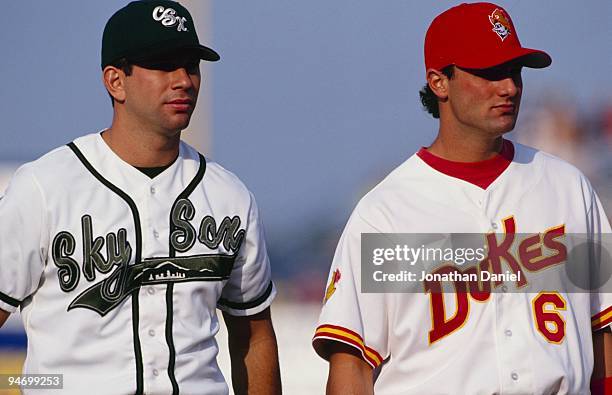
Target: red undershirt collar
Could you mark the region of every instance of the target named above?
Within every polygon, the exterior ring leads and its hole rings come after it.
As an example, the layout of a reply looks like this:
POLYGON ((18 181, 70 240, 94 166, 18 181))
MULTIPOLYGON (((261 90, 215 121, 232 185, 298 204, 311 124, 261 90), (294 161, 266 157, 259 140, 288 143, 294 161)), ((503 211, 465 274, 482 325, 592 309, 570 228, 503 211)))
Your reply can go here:
POLYGON ((423 147, 417 152, 417 156, 434 169, 449 176, 461 179, 479 187, 485 189, 502 174, 512 161, 514 156, 514 147, 511 141, 503 139, 501 152, 491 159, 477 162, 460 162, 450 161, 439 157, 433 154, 423 147))

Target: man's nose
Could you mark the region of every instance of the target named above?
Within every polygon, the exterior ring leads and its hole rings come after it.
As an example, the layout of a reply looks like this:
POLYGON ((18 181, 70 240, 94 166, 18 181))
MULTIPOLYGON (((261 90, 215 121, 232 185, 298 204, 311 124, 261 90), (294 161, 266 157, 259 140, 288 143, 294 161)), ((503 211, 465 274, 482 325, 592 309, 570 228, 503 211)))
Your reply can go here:
POLYGON ((503 96, 512 97, 516 96, 519 92, 521 88, 520 77, 517 78, 513 76, 509 76, 496 82, 499 84, 500 95, 503 96))
POLYGON ((185 67, 180 67, 172 71, 173 83, 173 88, 180 89, 180 88, 184 89, 188 89, 193 86, 193 82, 191 78, 189 73, 185 67))

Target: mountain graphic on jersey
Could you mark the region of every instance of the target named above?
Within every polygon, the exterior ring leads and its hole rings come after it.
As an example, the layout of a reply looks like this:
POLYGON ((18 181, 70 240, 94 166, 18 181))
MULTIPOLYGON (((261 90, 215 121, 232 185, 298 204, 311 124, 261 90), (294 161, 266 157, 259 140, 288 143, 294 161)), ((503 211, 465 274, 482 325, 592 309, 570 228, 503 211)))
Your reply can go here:
POLYGON ((145 259, 142 263, 134 265, 118 267, 110 276, 87 289, 74 299, 67 310, 75 308, 87 308, 97 312, 103 316, 116 307, 130 294, 144 285, 163 284, 191 281, 219 281, 229 278, 236 256, 219 254, 221 255, 201 255, 178 257, 165 257, 145 259))
MULTIPOLYGON (((231 265, 229 271, 226 270, 215 260, 230 257, 228 256, 216 255, 214 256, 202 256, 171 258, 159 258, 145 261, 147 265, 155 264, 155 266, 145 266, 140 273, 135 276, 134 280, 142 285, 187 281, 200 280, 207 281, 222 280, 228 277, 231 270, 231 265), (164 261, 160 263, 156 263, 160 260, 164 261)), ((233 266, 233 259, 231 264, 233 266)))

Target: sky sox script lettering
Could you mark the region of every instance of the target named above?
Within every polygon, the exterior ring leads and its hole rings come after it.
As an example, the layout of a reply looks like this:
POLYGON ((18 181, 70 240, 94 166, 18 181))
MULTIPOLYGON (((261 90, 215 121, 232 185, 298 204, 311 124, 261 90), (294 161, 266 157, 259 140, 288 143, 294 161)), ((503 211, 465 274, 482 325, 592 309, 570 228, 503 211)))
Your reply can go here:
MULTIPOLYGON (((92 216, 86 214, 81 217, 82 251, 82 272, 86 280, 92 283, 96 278, 96 272, 105 274, 116 268, 109 276, 81 293, 68 308, 86 307, 105 314, 122 300, 129 291, 138 287, 138 274, 152 259, 144 259, 140 262, 131 262, 133 253, 132 248, 128 240, 128 231, 123 227, 114 232, 110 232, 104 237, 100 236, 94 237, 92 216), (106 244, 106 257, 102 254, 106 244)), ((187 253, 193 248, 197 240, 207 248, 216 252, 211 256, 217 256, 220 262, 232 262, 240 248, 246 231, 241 228, 240 216, 224 217, 218 227, 215 218, 210 215, 204 216, 199 225, 199 232, 190 222, 195 218, 196 212, 192 202, 187 199, 179 199, 171 211, 170 244, 176 252, 187 253), (219 251, 221 245, 225 251, 219 251)), ((78 285, 81 275, 81 266, 75 256, 77 241, 69 231, 61 231, 54 237, 51 248, 52 259, 58 270, 57 274, 60 287, 66 293, 73 291, 78 285)), ((198 262, 206 256, 200 252, 193 256, 196 261, 184 254, 176 258, 188 266, 181 269, 190 273, 191 269, 199 270, 198 262)), ((169 257, 155 257, 155 261, 168 259, 171 264, 174 254, 169 257)))

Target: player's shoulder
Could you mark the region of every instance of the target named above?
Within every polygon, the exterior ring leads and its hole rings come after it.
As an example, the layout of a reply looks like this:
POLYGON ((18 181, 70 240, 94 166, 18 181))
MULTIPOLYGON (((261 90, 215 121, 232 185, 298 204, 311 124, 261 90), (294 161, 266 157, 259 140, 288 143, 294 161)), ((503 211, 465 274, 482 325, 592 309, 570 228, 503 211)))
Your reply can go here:
POLYGON ((562 159, 551 154, 538 149, 515 142, 513 143, 515 152, 513 160, 514 163, 532 175, 540 174, 543 177, 553 177, 556 179, 561 180, 568 184, 568 181, 586 181, 586 177, 581 170, 572 164, 562 159))
POLYGON ((353 214, 376 228, 387 222, 392 210, 398 207, 403 207, 404 209, 417 208, 420 203, 419 191, 427 181, 428 183, 426 170, 416 155, 413 155, 395 168, 371 189, 360 199, 355 208, 353 214))
POLYGON ((34 160, 25 163, 19 166, 12 175, 6 192, 15 193, 25 195, 32 193, 38 193, 45 195, 47 190, 51 190, 67 179, 69 174, 79 167, 74 165, 77 159, 68 146, 64 145, 53 149, 34 160))
POLYGON ((217 162, 209 158, 205 158, 206 164, 205 182, 214 182, 216 187, 221 187, 236 193, 245 194, 249 194, 250 192, 244 182, 233 172, 227 169, 217 162))
POLYGON ((385 201, 389 199, 401 198, 405 198, 408 191, 412 189, 423 181, 427 179, 427 172, 424 171, 426 168, 416 154, 414 154, 392 170, 379 182, 361 199, 360 203, 364 205, 375 204, 380 201, 385 201))
MULTIPOLYGON (((74 165, 77 158, 72 151, 66 144, 53 149, 36 159, 26 163, 19 167, 14 176, 29 175, 37 179, 45 180, 65 177, 68 171, 75 168, 74 165)), ((91 140, 94 134, 79 137, 74 141, 84 141, 91 140)))
MULTIPOLYGON (((251 199, 251 193, 245 184, 237 175, 209 157, 203 155, 205 162, 205 170, 202 182, 208 187, 210 191, 214 191, 226 196, 230 196, 237 198, 251 199)), ((197 150, 184 142, 181 142, 182 147, 186 158, 196 158, 200 156, 197 150)))

